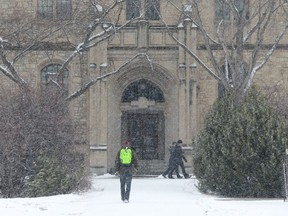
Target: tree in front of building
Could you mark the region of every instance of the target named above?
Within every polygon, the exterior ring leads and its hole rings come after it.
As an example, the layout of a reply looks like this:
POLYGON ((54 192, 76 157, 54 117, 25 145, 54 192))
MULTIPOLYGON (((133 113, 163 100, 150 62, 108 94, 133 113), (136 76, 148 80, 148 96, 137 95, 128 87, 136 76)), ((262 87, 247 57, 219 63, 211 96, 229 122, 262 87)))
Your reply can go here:
POLYGON ((228 93, 216 102, 211 111, 206 118, 205 125, 194 147, 194 172, 199 181, 199 189, 205 192, 212 192, 231 197, 281 197, 283 190, 283 181, 282 162, 285 151, 285 145, 287 145, 287 126, 284 118, 277 114, 274 108, 269 105, 267 98, 262 95, 253 87, 243 99, 243 103, 235 105, 233 98, 233 93, 228 93))
MULTIPOLYGON (((78 151, 76 144, 75 133, 80 136, 81 132, 75 131, 75 123, 70 118, 68 101, 76 98, 85 92, 100 79, 116 73, 130 61, 114 71, 94 80, 83 80, 75 92, 68 92, 68 72, 67 67, 73 63, 77 65, 82 65, 83 57, 88 50, 107 42, 118 31, 138 18, 133 18, 122 25, 118 24, 121 11, 118 7, 124 4, 125 0, 113 1, 92 1, 88 0, 76 1, 62 1, 50 1, 37 0, 36 14, 31 14, 29 9, 13 13, 12 17, 2 16, 0 20, 0 72, 6 79, 3 89, 8 86, 14 89, 10 92, 1 91, 0 116, 0 132, 1 136, 0 147, 0 194, 5 197, 28 196, 40 196, 71 192, 79 188, 86 179, 87 164, 85 162, 85 156, 78 151), (31 61, 34 56, 41 56, 50 60, 49 65, 41 69, 41 85, 35 85, 30 75, 40 73, 34 69, 27 69, 23 63, 31 61), (53 60, 59 55, 63 57, 61 62, 58 58, 57 65, 53 60)), ((81 74, 85 74, 85 69, 81 68, 81 74)), ((77 137, 77 141, 84 139, 77 137)), ((136 55, 131 61, 140 55, 136 55)))
MULTIPOLYGON (((188 0, 184 7, 180 7, 172 1, 168 1, 177 9, 181 12, 184 20, 183 25, 193 25, 194 29, 197 29, 197 38, 199 43, 196 48, 191 47, 187 42, 193 38, 187 38, 187 41, 181 41, 173 35, 173 31, 170 31, 170 36, 186 51, 187 55, 192 57, 198 65, 215 79, 218 80, 225 89, 236 92, 235 97, 240 98, 244 96, 253 83, 256 73, 260 71, 268 61, 280 43, 287 31, 287 2, 280 0, 228 0, 214 0, 207 3, 212 7, 207 8, 206 1, 188 0), (199 54, 200 51, 204 51, 206 55, 199 54), (212 12, 207 15, 207 11, 212 12)), ((165 26, 169 29, 168 25, 165 26)))
MULTIPOLYGON (((140 19, 142 15, 132 17, 125 22, 121 22, 120 18, 123 11, 123 5, 126 5, 126 0, 108 1, 104 0, 60 1, 56 4, 51 0, 47 1, 39 0, 37 2, 36 19, 34 14, 29 14, 26 10, 21 11, 17 14, 13 13, 13 17, 3 18, 0 19, 0 25, 1 29, 0 36, 0 73, 18 86, 19 88, 27 90, 36 88, 29 82, 29 78, 25 77, 25 71, 21 62, 32 58, 31 53, 34 55, 43 55, 53 63, 53 59, 61 52, 67 53, 63 57, 62 55, 56 75, 48 77, 64 91, 66 91, 61 82, 68 66, 72 64, 83 64, 83 54, 95 47, 101 50, 101 45, 106 43, 118 32, 130 24, 140 19)), ((144 54, 136 54, 132 58, 111 72, 102 75, 93 79, 86 76, 86 80, 73 92, 69 92, 70 95, 67 95, 66 100, 72 100, 78 97, 84 93, 99 80, 107 77, 119 72, 128 64, 140 56, 147 56, 144 54)), ((81 68, 81 73, 85 73, 85 69, 81 68)))
POLYGON ((4 92, 7 94, 1 94, 0 107, 0 134, 1 138, 0 143, 0 195, 6 197, 33 196, 43 196, 47 195, 68 193, 77 189, 86 181, 86 175, 84 155, 80 154, 74 141, 75 129, 68 111, 67 102, 64 101, 61 94, 51 89, 40 94, 34 94, 31 92, 24 94, 21 92, 4 92))

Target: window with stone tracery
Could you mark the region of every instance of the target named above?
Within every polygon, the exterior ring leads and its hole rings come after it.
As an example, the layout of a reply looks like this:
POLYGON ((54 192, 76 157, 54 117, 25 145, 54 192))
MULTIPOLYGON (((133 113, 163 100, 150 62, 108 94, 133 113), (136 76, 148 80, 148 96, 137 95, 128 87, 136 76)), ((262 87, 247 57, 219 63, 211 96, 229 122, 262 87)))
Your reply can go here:
MULTIPOLYGON (((224 20, 229 21, 231 16, 232 10, 226 0, 215 0, 215 16, 216 20, 224 20)), ((245 0, 234 0, 234 3, 236 8, 239 12, 240 16, 243 13, 245 4, 245 0)), ((247 11, 244 18, 249 19, 249 12, 247 11)))
POLYGON ((72 7, 71 0, 38 0, 37 5, 37 15, 39 19, 50 20, 56 19, 57 20, 61 20, 70 19, 72 14, 72 7))
POLYGON ((141 79, 130 84, 124 91, 122 97, 122 102, 127 102, 136 101, 141 97, 143 97, 147 99, 148 100, 158 102, 163 102, 165 101, 163 93, 159 87, 150 81, 145 79, 141 79))
POLYGON ((159 20, 160 18, 160 0, 127 0, 126 3, 126 19, 129 20, 133 19, 142 15, 143 15, 145 19, 150 20, 159 20))

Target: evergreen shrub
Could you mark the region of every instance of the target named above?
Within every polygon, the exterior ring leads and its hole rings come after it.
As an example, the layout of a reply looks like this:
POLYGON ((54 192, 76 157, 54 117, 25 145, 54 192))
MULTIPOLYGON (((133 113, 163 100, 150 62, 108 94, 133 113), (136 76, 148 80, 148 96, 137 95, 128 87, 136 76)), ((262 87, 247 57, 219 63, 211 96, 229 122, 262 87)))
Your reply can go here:
POLYGON ((194 143, 194 173, 199 181, 198 188, 204 192, 211 192, 230 197, 282 197, 283 183, 282 162, 287 140, 287 130, 285 120, 281 116, 277 115, 273 107, 269 105, 269 100, 253 87, 243 99, 240 103, 236 103, 233 93, 228 93, 222 98, 216 101, 211 111, 207 116, 203 129, 198 138, 194 143))
POLYGON ((75 173, 71 172, 68 167, 61 163, 57 158, 53 158, 45 156, 40 156, 36 162, 34 170, 36 175, 33 175, 32 179, 29 183, 27 187, 26 192, 31 196, 37 197, 42 196, 48 196, 60 194, 65 194, 70 192, 76 189, 78 184, 80 177, 84 174, 75 172, 75 173))

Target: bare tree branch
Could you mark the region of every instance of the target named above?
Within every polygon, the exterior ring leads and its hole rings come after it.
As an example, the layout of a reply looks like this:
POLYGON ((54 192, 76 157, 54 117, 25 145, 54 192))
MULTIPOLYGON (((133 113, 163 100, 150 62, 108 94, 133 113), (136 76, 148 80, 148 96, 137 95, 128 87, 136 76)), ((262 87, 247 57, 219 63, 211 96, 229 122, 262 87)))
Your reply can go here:
POLYGON ((100 43, 107 40, 111 37, 117 32, 129 24, 141 18, 141 16, 133 19, 129 20, 122 25, 118 27, 115 26, 115 24, 109 22, 101 21, 102 20, 117 6, 122 3, 126 1, 124 0, 118 0, 120 1, 115 1, 113 5, 112 5, 106 10, 104 12, 101 17, 94 20, 93 21, 87 28, 86 34, 82 43, 78 44, 75 50, 65 61, 59 69, 57 77, 61 77, 63 74, 67 66, 74 58, 76 56, 80 53, 86 51, 91 48, 96 46, 100 43), (102 31, 93 35, 92 34, 97 30, 95 29, 99 26, 103 26, 104 25, 108 25, 109 27, 108 29, 102 28, 102 31))
POLYGON ((180 46, 190 55, 196 60, 196 62, 200 64, 210 75, 218 80, 222 80, 215 74, 215 72, 206 65, 198 56, 183 43, 176 38, 173 34, 173 33, 170 29, 170 28, 164 20, 160 14, 160 18, 162 22, 165 26, 170 37, 180 46))
MULTIPOLYGON (((225 17, 219 22, 216 33, 217 40, 212 39, 208 33, 213 25, 208 26, 210 29, 203 25, 202 20, 203 15, 199 9, 202 1, 190 0, 191 5, 193 5, 193 16, 185 14, 182 10, 184 17, 189 17, 197 26, 204 40, 204 45, 206 49, 209 60, 212 65, 211 69, 192 51, 183 43, 174 36, 163 19, 162 21, 166 27, 172 39, 180 46, 211 75, 218 80, 227 88, 232 88, 240 94, 244 95, 251 85, 257 71, 261 69, 269 59, 277 47, 287 30, 287 26, 283 26, 276 38, 271 45, 272 47, 263 55, 261 51, 265 50, 264 46, 264 38, 266 43, 269 26, 272 20, 279 18, 278 11, 284 10, 283 2, 277 0, 255 1, 252 9, 252 1, 244 0, 240 3, 233 0, 220 1, 223 5, 222 10, 227 10, 227 6, 229 10, 222 13, 229 12, 229 16, 225 17), (247 63, 247 51, 246 47, 248 39, 254 40, 250 57, 250 61, 247 63), (225 60, 225 71, 223 71, 222 62, 219 58, 219 53, 225 60), (215 52, 211 47, 216 44, 215 52), (259 59, 263 60, 258 64, 259 59)), ((179 11, 181 11, 173 1, 168 1, 179 11)), ((271 35, 268 36, 272 39, 271 35)))
MULTIPOLYGON (((3 44, 4 42, 1 37, 0 44, 0 57, 3 63, 7 68, 5 68, 2 66, 1 65, 0 69, 3 73, 5 75, 9 78, 13 80, 16 83, 20 85, 18 86, 24 87, 28 89, 28 87, 26 81, 19 76, 19 74, 13 64, 9 61, 4 53, 4 46, 3 44)), ((8 43, 7 41, 4 43, 8 43)))
POLYGON ((283 37, 287 31, 288 27, 288 25, 286 25, 282 32, 279 34, 275 41, 275 42, 272 47, 266 54, 264 58, 259 64, 254 67, 252 71, 251 76, 246 79, 247 84, 243 86, 247 87, 245 89, 245 93, 251 85, 254 77, 257 71, 261 69, 267 62, 272 55, 280 41, 283 37))
POLYGON ((78 90, 66 98, 67 101, 70 101, 78 97, 87 91, 89 88, 97 83, 97 81, 99 81, 103 79, 111 76, 121 72, 126 66, 130 64, 136 59, 142 56, 146 57, 150 64, 152 64, 150 59, 146 53, 139 53, 123 64, 117 69, 111 72, 105 74, 96 78, 96 79, 91 80, 91 81, 84 85, 78 90))

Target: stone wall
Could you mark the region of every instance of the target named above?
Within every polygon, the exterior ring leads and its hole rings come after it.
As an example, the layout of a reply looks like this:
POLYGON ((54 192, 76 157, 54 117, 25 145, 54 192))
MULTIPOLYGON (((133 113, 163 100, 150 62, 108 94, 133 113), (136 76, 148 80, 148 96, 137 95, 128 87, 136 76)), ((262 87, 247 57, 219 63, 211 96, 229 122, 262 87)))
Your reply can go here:
MULTIPOLYGON (((163 110, 165 117, 165 147, 181 137, 188 145, 186 151, 189 156, 189 167, 192 163, 192 152, 189 146, 193 137, 197 134, 203 125, 205 116, 218 96, 218 82, 214 79, 172 40, 162 23, 158 21, 141 20, 132 24, 118 32, 109 40, 80 55, 68 66, 69 76, 69 93, 73 93, 90 80, 109 72, 113 71, 118 68, 128 60, 140 52, 148 54, 151 61, 143 57, 138 59, 128 66, 121 73, 101 81, 92 87, 82 96, 71 102, 70 110, 75 121, 77 132, 77 142, 88 155, 88 145, 90 145, 90 164, 95 168, 99 168, 104 171, 112 167, 114 163, 114 158, 121 142, 121 94, 128 84, 138 79, 148 79, 156 83, 162 90, 166 96, 165 106, 163 110), (152 62, 155 68, 154 72, 150 66, 152 62)), ((190 21, 183 21, 182 15, 167 3, 161 5, 161 11, 174 36, 187 45, 197 54, 206 65, 212 67, 206 50, 202 49, 203 39, 200 33, 190 21)), ((49 63, 62 63, 73 51, 73 47, 66 47, 66 50, 48 49, 36 50, 20 60, 15 65, 21 74, 33 88, 40 89, 40 70, 49 63)), ((277 49, 269 61, 257 74, 255 78, 255 83, 262 86, 272 86, 278 84, 287 87, 288 77, 287 48, 283 46, 277 49)), ((0 23, 4 23, 8 17, 17 18, 24 13, 23 17, 29 17, 35 21, 36 15, 37 0, 2 0, 0 7, 0 23)), ((213 5, 210 1, 202 1, 203 23, 209 27, 211 35, 215 35, 215 23, 210 21, 214 18, 213 5)), ((87 20, 83 18, 82 27, 69 30, 68 38, 75 44, 81 41, 87 20)), ((0 88, 15 87, 14 83, 1 74, 0 79, 0 88)), ((67 40, 66 35, 60 34, 50 41, 61 42, 67 40)), ((276 21, 272 21, 270 32, 278 31, 282 25, 275 25, 276 21)), ((80 5, 85 11, 85 1, 74 1, 73 7, 76 8, 80 5)), ((37 22, 39 26, 47 27, 49 25, 53 26, 54 21, 37 22)), ((119 24, 126 22, 124 9, 120 14, 119 24)), ((115 0, 103 0, 103 8, 115 0)), ((220 50, 216 55, 219 62, 223 61, 220 50)), ((185 1, 174 1, 180 9, 185 1)), ((169 150, 165 149, 165 161, 168 162, 169 150)), ((111 21, 114 15, 119 15, 118 9, 111 14, 111 21)), ((281 43, 285 45, 287 36, 281 43)), ((270 37, 266 37, 267 41, 274 39, 270 37)), ((251 54, 247 50, 247 56, 251 54)), ((268 50, 262 50, 263 54, 268 50)), ((12 56, 14 52, 9 52, 12 56)))

